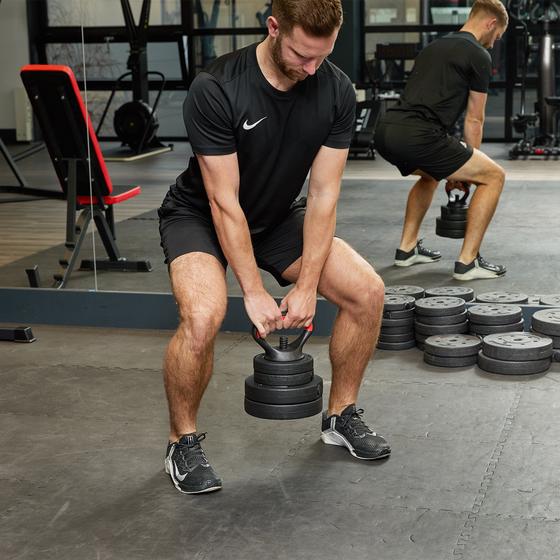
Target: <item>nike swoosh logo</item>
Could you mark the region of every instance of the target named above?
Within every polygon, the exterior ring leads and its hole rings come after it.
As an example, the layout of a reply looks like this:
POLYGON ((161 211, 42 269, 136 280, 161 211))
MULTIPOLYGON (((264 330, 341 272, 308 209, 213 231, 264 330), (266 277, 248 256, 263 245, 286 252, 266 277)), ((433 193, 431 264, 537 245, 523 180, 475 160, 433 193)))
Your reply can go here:
POLYGON ((189 473, 187 472, 183 475, 181 475, 177 466, 175 462, 173 463, 175 468, 176 477, 180 482, 184 481, 184 480, 189 473))
POLYGON ((243 124, 243 129, 248 131, 254 128, 263 121, 269 117, 264 116, 266 117, 264 117, 252 124, 249 124, 248 122, 248 118, 243 124))

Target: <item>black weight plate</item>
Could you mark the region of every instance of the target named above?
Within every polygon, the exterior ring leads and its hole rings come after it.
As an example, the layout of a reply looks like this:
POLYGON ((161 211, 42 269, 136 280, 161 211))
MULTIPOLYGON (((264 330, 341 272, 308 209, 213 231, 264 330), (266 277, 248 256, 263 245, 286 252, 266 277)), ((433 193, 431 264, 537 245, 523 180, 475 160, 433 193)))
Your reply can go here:
POLYGON ((296 386, 274 386, 262 385, 256 383, 252 375, 245 380, 245 397, 254 402, 282 405, 287 404, 295 404, 312 401, 322 396, 323 382, 321 377, 316 376, 307 384, 296 386))
POLYGON ((381 327, 381 333, 388 335, 398 335, 407 333, 414 332, 414 327, 412 323, 407 325, 398 327, 381 327))
POLYGON ((533 329, 541 333, 554 336, 560 336, 560 309, 546 309, 535 312, 532 318, 532 325, 533 329))
POLYGON ((493 303, 516 304, 523 304, 528 302, 528 295, 523 293, 507 292, 490 292, 486 293, 480 294, 476 297, 476 302, 487 303, 493 303))
POLYGON ((429 325, 449 325, 461 323, 467 320, 467 312, 466 310, 456 315, 434 316, 417 314, 417 320, 424 324, 429 325))
POLYGON ((441 219, 447 221, 466 221, 467 217, 468 206, 450 207, 442 205, 440 211, 441 219))
POLYGON ((414 315, 414 309, 406 309, 398 311, 383 311, 383 319, 397 319, 412 318, 414 315))
POLYGON ((403 295, 388 293, 386 293, 384 299, 384 312, 395 311, 401 311, 406 310, 413 309, 415 305, 415 298, 411 296, 407 295, 403 295))
POLYGON ((385 286, 385 294, 396 295, 405 295, 413 297, 416 300, 424 297, 424 288, 418 286, 404 285, 395 285, 391 286, 385 286))
POLYGON ((415 347, 417 342, 413 339, 407 342, 394 343, 384 342, 378 341, 377 346, 378 349, 393 351, 397 351, 404 350, 415 347))
POLYGON ((429 288, 425 290, 425 297, 435 297, 442 296, 457 297, 462 299, 467 302, 469 302, 473 300, 475 296, 474 291, 472 288, 456 286, 444 286, 442 287, 429 288))
POLYGON ((424 362, 430 365, 441 367, 447 367, 451 368, 458 367, 463 367, 473 365, 477 363, 477 354, 459 357, 445 357, 433 355, 427 352, 426 351, 426 343, 424 343, 425 352, 424 355, 424 362))
POLYGON ((556 349, 560 349, 560 336, 555 336, 547 335, 546 333, 542 333, 533 329, 530 330, 533 332, 537 335, 542 337, 546 337, 551 339, 553 343, 553 348, 556 349))
POLYGON ((482 350, 486 356, 499 360, 514 361, 526 361, 550 358, 552 351, 552 340, 545 337, 540 337, 532 333, 520 332, 518 333, 492 334, 484 337, 483 341, 482 350))
POLYGON ((475 323, 471 321, 469 325, 470 332, 474 334, 483 336, 494 334, 520 332, 524 331, 524 320, 519 321, 519 322, 507 325, 482 325, 475 323))
POLYGON ((473 305, 468 310, 469 320, 480 325, 497 325, 517 323, 522 319, 522 310, 518 305, 504 304, 487 304, 485 305, 473 305))
POLYGON ((256 372, 272 374, 292 374, 308 372, 313 370, 313 357, 305 353, 302 359, 293 361, 286 362, 274 361, 267 358, 265 353, 262 353, 255 356, 253 361, 254 371, 256 372))
POLYGON ((280 420, 298 419, 313 416, 322 412, 323 403, 321 397, 312 401, 303 403, 288 405, 277 405, 255 402, 245 398, 244 403, 245 411, 250 415, 258 418, 280 420))
POLYGON ((495 359, 488 356, 481 350, 478 355, 478 366, 485 371, 492 373, 510 375, 531 375, 545 372, 550 368, 551 362, 551 357, 547 358, 535 360, 523 361, 511 361, 495 359))
POLYGON ((271 386, 293 386, 302 385, 310 382, 313 378, 313 371, 308 371, 308 372, 292 374, 269 374, 258 372, 254 372, 254 383, 271 386))
POLYGON ((419 350, 424 351, 425 347, 425 343, 417 341, 416 346, 419 350))
POLYGON ((462 323, 449 325, 428 325, 415 321, 415 332, 429 336, 433 335, 442 334, 459 334, 468 332, 469 326, 467 320, 462 323))
POLYGON ((555 306, 556 306, 560 307, 560 295, 544 295, 540 297, 539 301, 540 305, 555 306))
POLYGON ((416 302, 416 314, 418 320, 418 315, 442 316, 447 315, 456 315, 463 312, 466 308, 464 300, 459 298, 442 296, 440 297, 435 297, 425 298, 416 302))
POLYGON ((409 332, 401 334, 387 334, 381 331, 379 338, 379 342, 397 343, 402 342, 407 342, 414 339, 414 331, 409 331, 409 332))
POLYGON ((458 220, 445 220, 440 218, 436 218, 436 228, 439 228, 449 230, 459 230, 464 231, 466 227, 467 222, 466 220, 462 221, 458 220))
POLYGON ((465 232, 464 230, 445 229, 441 227, 436 227, 436 235, 447 238, 456 239, 460 239, 464 238, 465 232))
POLYGON ((408 326, 412 329, 412 327, 414 320, 413 316, 400 319, 396 319, 382 318, 382 329, 389 328, 408 326))
POLYGON ((430 336, 424 341, 425 345, 425 349, 429 354, 440 357, 444 357, 457 358, 469 356, 476 356, 482 345, 481 339, 475 336, 464 334, 452 334, 448 335, 442 335, 430 336))

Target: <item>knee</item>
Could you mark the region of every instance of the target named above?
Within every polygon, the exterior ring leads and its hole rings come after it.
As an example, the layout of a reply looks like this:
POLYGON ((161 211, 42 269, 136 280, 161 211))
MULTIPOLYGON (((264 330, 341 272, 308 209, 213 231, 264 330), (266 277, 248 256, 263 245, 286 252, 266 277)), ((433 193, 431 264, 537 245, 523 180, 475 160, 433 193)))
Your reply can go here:
POLYGON ((218 333, 225 314, 225 308, 223 309, 206 309, 188 313, 181 313, 181 321, 178 330, 178 334, 188 346, 191 352, 195 354, 203 354, 214 341, 218 333))
POLYGON ((500 191, 502 190, 505 182, 506 174, 504 169, 498 164, 494 164, 494 165, 489 175, 490 175, 489 179, 500 191))
POLYGON ((384 303, 384 296, 385 286, 381 277, 372 269, 371 269, 361 282, 356 294, 355 309, 361 314, 366 314, 369 316, 377 316, 384 303))

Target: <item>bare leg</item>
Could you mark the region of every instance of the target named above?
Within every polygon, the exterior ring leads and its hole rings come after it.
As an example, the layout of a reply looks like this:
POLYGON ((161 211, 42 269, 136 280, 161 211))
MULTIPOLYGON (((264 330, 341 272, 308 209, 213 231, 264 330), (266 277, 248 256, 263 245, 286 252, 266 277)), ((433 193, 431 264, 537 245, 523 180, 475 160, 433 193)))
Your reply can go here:
POLYGON ((170 441, 177 441, 182 435, 196 431, 196 418, 201 400, 212 373, 214 341, 224 317, 227 303, 227 295, 224 269, 214 256, 202 253, 190 253, 174 260, 171 264, 171 280, 173 291, 179 307, 180 324, 167 349, 164 360, 164 381, 169 406, 170 426, 170 441))
POLYGON ((431 204, 434 193, 438 185, 438 181, 429 176, 423 175, 415 184, 410 191, 408 198, 401 240, 400 249, 406 252, 410 251, 417 245, 419 230, 425 215, 431 204))
MULTIPOLYGON (((384 285, 382 280, 367 262, 342 240, 335 238, 320 279, 319 286, 319 293, 339 307, 338 313, 333 327, 329 350, 332 369, 332 381, 328 409, 328 414, 339 414, 350 404, 356 403, 365 370, 374 350, 379 335, 384 301, 384 285), (341 270, 347 271, 343 276, 341 270)), ((283 275, 286 279, 296 282, 302 260, 298 260, 285 271, 283 275)))
POLYGON ((505 174, 502 168, 480 151, 476 150, 469 161, 448 179, 455 180, 470 182, 478 186, 469 205, 467 227, 461 252, 458 259, 465 264, 471 263, 476 257, 480 249, 484 235, 495 212, 503 187, 505 179, 505 174))

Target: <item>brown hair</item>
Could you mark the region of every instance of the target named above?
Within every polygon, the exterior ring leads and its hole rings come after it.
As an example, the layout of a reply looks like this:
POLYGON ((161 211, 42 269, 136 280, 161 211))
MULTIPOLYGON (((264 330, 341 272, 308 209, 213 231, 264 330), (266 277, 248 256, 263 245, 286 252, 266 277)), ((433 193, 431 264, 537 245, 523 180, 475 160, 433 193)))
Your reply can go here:
POLYGON ((343 15, 341 0, 273 0, 272 7, 272 15, 278 20, 280 31, 285 33, 290 34, 295 26, 300 26, 307 34, 318 37, 328 37, 337 29, 342 25, 343 15))
POLYGON ((475 0, 470 13, 469 19, 483 15, 490 15, 496 17, 499 24, 505 28, 508 24, 509 19, 507 11, 503 3, 499 0, 475 0))

